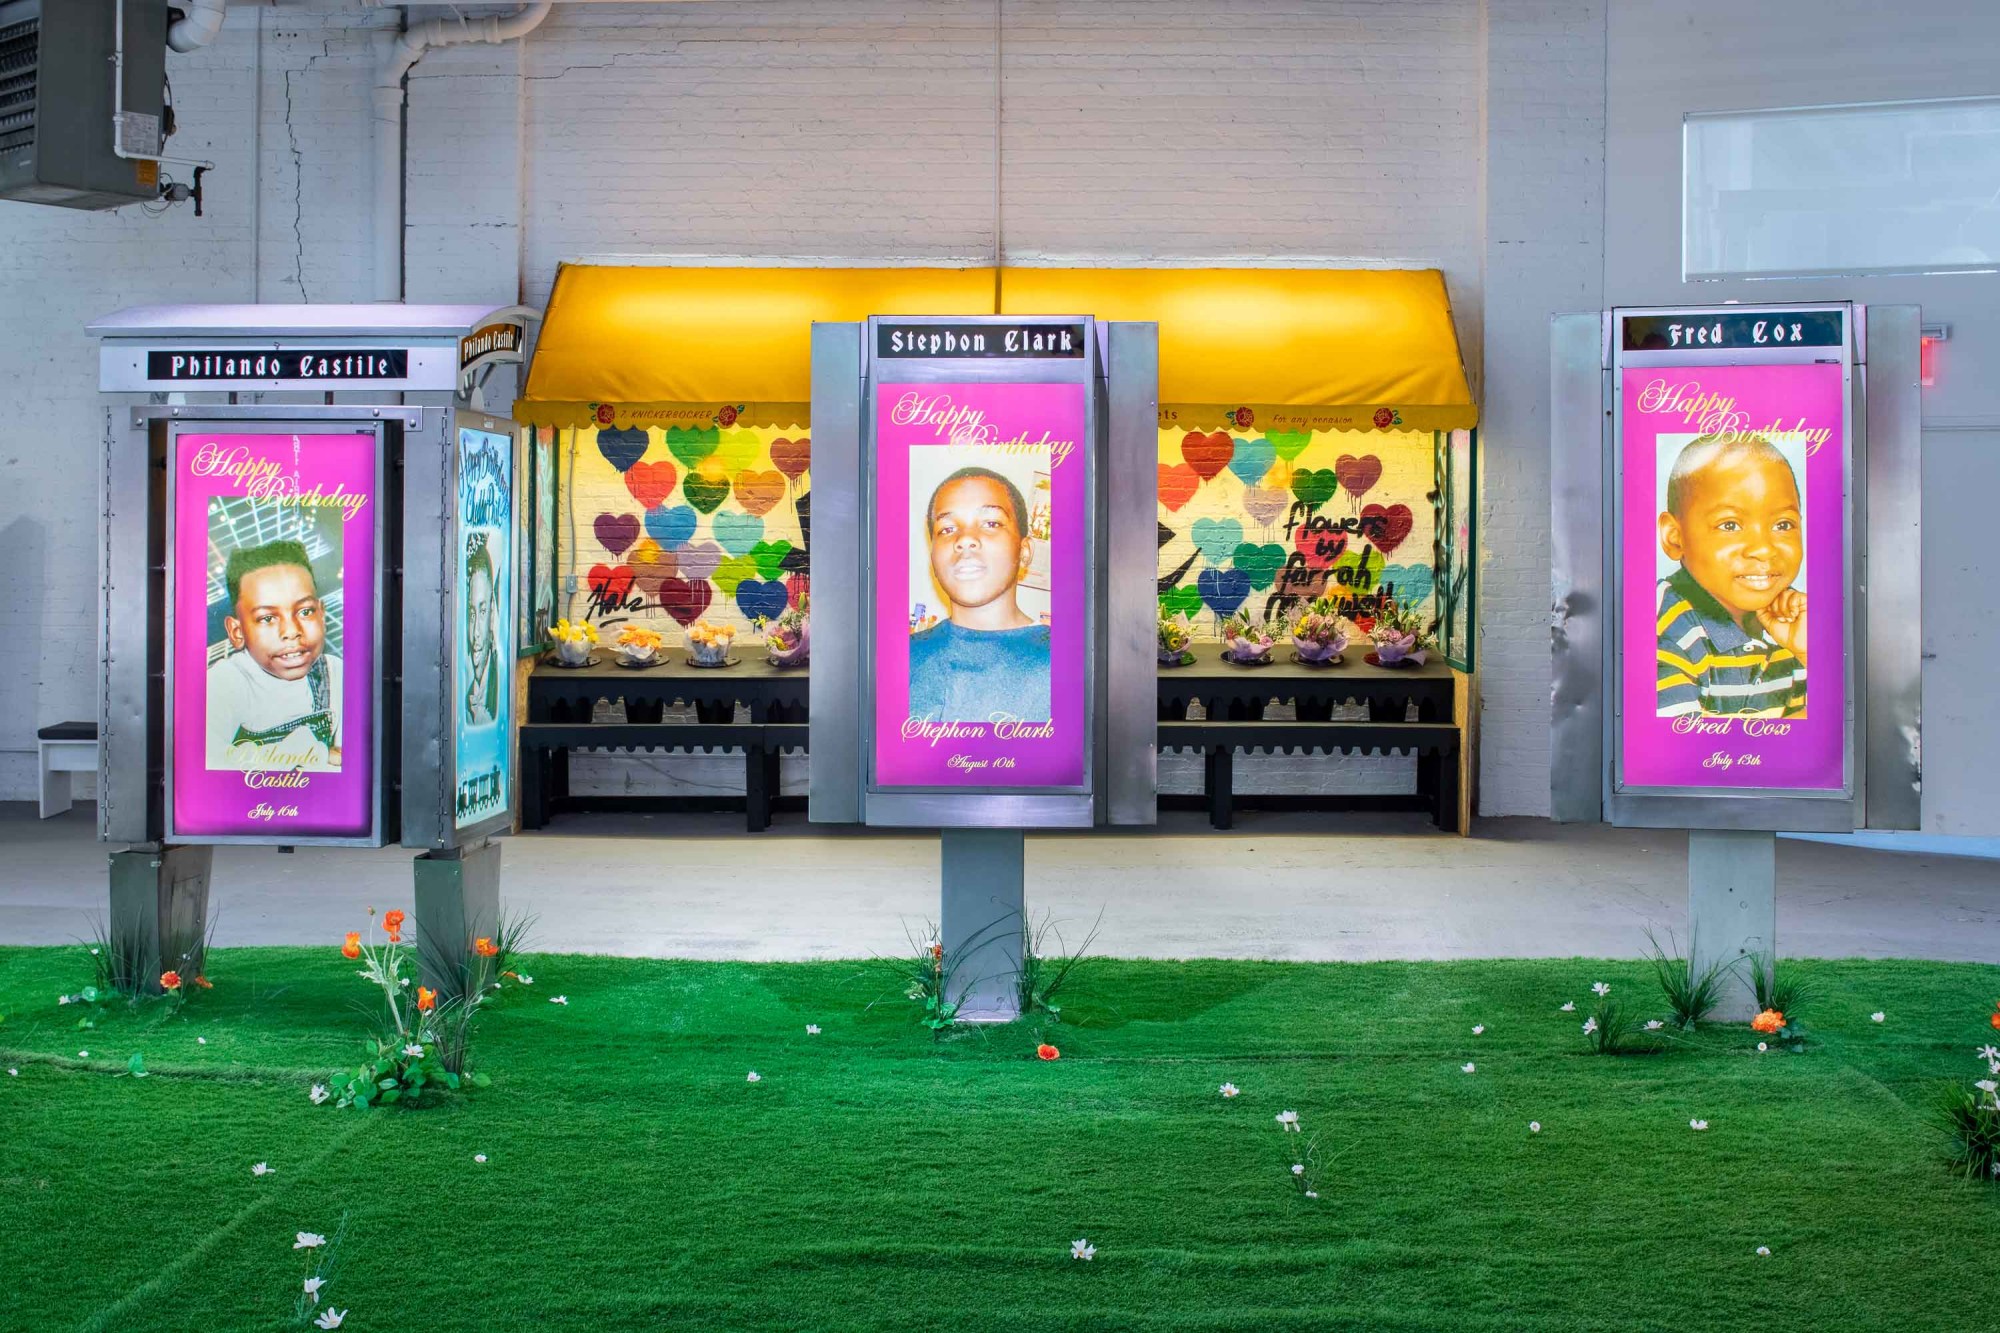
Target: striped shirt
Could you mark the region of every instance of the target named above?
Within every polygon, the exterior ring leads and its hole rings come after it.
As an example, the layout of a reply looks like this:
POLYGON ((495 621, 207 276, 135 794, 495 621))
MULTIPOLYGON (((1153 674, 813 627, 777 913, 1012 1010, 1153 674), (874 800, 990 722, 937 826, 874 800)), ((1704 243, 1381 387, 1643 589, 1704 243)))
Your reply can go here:
POLYGON ((1658 716, 1709 715, 1804 718, 1807 698, 1806 667, 1792 652, 1745 630, 1683 567, 1661 583, 1657 618, 1658 716))

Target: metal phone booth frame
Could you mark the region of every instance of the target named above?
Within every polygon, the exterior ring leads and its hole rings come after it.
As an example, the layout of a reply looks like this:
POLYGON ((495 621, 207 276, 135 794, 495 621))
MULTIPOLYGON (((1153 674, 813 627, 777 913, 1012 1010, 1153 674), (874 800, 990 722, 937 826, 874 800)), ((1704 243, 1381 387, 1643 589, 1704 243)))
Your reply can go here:
POLYGON ((814 645, 809 812, 812 821, 941 830, 941 946, 953 972, 948 998, 962 1021, 1007 1021, 1019 1016, 1017 988, 1025 920, 1024 830, 1155 823, 1156 816, 1157 325, 1100 322, 1086 316, 876 316, 863 323, 815 323, 812 336, 814 451, 814 645), (876 747, 876 629, 887 608, 877 607, 875 542, 881 429, 874 407, 878 384, 955 386, 1076 385, 1083 388, 1086 522, 1083 781, 1058 785, 935 784, 883 782, 876 747))
MULTIPOLYGON (((1552 607, 1552 806, 1558 821, 1689 830, 1689 959, 1698 972, 1716 962, 1732 968, 1718 1017, 1746 1018, 1755 1011, 1749 966, 1769 967, 1776 956, 1775 833, 1915 829, 1920 825, 1921 643, 1908 627, 1921 619, 1920 308, 1822 303, 1619 309, 1554 317, 1551 327, 1552 607), (1656 618, 1658 605, 1632 606, 1621 592, 1629 495, 1625 486, 1628 375, 1675 376, 1699 394, 1702 376, 1738 385, 1758 367, 1840 367, 1842 601, 1840 661, 1832 674, 1843 682, 1839 779, 1791 787, 1730 779, 1734 719, 1703 707, 1698 735, 1717 734, 1715 778, 1648 782, 1626 753, 1626 625, 1630 617, 1656 618), (1870 614, 1874 590, 1894 613, 1870 614)), ((1807 562, 1814 529, 1830 520, 1813 506, 1810 467, 1802 485, 1807 562)), ((1772 431, 1759 416, 1733 419, 1719 418, 1724 433, 1772 431)), ((1715 420, 1690 418, 1690 437, 1714 432, 1715 420)))
MULTIPOLYGON (((460 829, 451 818, 453 734, 438 697, 452 686, 456 582, 446 571, 458 540, 454 506, 459 426, 519 436, 511 421, 482 410, 483 383, 496 365, 520 361, 531 311, 523 307, 383 305, 180 305, 126 309, 95 322, 106 416, 100 494, 99 839, 130 847, 111 854, 109 929, 151 960, 140 972, 150 978, 203 940, 213 845, 409 846, 423 850, 416 867, 418 937, 451 942, 497 919, 498 851, 488 839, 512 826, 513 810, 460 829), (279 819, 311 808, 269 802, 264 827, 177 817, 173 775, 182 767, 191 785, 215 770, 176 760, 174 646, 177 579, 175 517, 180 441, 197 435, 290 440, 292 472, 275 463, 264 497, 303 487, 320 440, 367 441, 372 452, 368 661, 342 659, 344 702, 354 673, 366 671, 370 718, 365 813, 336 828, 282 829, 279 819)), ((426 957, 427 978, 456 989, 454 978, 434 975, 426 957)), ((295 769, 270 785, 303 783, 295 769)), ((343 702, 341 739, 351 725, 343 702)))

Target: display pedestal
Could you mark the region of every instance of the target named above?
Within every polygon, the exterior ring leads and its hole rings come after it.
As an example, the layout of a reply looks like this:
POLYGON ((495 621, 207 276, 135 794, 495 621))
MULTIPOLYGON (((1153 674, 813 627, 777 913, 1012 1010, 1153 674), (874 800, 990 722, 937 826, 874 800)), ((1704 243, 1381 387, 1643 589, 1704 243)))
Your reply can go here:
POLYGON ((1020 1017, 1018 982, 1022 964, 1024 897, 1025 834, 1019 829, 945 829, 940 832, 942 873, 941 942, 954 967, 945 999, 958 1003, 957 1022, 1007 1023, 1020 1017))
POLYGON ((465 987, 465 970, 475 938, 496 936, 499 925, 500 846, 489 841, 471 847, 425 852, 415 858, 414 903, 422 982, 445 998, 459 997, 465 987))
POLYGON ((1746 1022, 1757 1013, 1750 956, 1760 954, 1775 962, 1775 833, 1693 830, 1688 833, 1689 939, 1690 963, 1697 977, 1712 963, 1744 960, 1725 975, 1720 1000, 1711 1017, 1724 1022, 1746 1022))
POLYGON ((161 994, 160 974, 169 969, 181 972, 186 986, 203 970, 213 849, 207 845, 144 846, 109 854, 109 945, 138 959, 138 987, 144 994, 161 994))

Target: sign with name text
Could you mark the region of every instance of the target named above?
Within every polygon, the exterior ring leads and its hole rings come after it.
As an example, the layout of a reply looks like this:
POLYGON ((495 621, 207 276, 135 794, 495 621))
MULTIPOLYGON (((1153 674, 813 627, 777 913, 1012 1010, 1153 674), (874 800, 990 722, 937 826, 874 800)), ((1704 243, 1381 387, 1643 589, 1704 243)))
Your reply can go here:
POLYGON ((409 352, 405 349, 343 349, 335 350, 272 351, 226 350, 148 351, 146 372, 150 380, 170 382, 199 382, 247 380, 312 382, 397 380, 409 377, 409 352))

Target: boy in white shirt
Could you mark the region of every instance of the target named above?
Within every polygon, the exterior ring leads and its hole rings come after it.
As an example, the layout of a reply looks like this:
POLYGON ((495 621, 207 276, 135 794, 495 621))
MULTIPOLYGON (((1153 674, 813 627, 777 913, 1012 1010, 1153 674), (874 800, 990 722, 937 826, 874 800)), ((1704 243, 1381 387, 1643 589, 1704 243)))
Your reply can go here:
POLYGON ((224 571, 230 610, 223 623, 233 650, 209 669, 207 677, 207 767, 219 770, 337 772, 341 766, 342 674, 340 658, 325 651, 325 615, 305 548, 297 541, 282 540, 233 552, 224 571))

